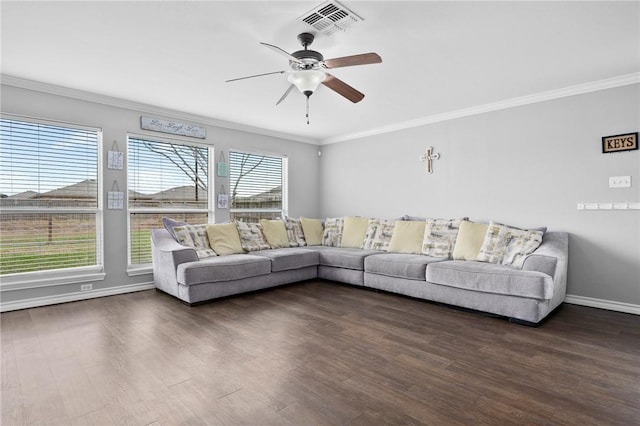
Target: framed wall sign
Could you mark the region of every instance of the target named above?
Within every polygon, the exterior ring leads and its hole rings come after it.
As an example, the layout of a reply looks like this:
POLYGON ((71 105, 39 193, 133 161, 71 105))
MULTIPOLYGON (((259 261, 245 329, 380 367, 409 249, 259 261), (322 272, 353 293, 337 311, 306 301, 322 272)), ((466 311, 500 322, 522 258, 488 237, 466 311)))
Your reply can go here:
POLYGON ((217 197, 217 208, 222 209, 228 209, 229 207, 229 194, 227 194, 224 185, 221 185, 220 190, 217 197))
POLYGON ((610 136, 602 137, 602 153, 609 153, 627 151, 638 150, 638 132, 634 132, 636 133, 631 133, 615 135, 610 136))
POLYGON ((112 145, 112 149, 108 153, 108 168, 110 169, 123 170, 124 162, 124 153, 119 150, 117 142, 115 139, 112 145))
POLYGON ((206 129, 203 127, 191 124, 181 123, 175 121, 159 119, 141 116, 141 128, 145 130, 151 130, 165 133, 202 139, 206 139, 206 129))
POLYGON ((221 151, 217 165, 217 176, 222 177, 226 177, 227 175, 228 169, 224 154, 225 153, 221 151))

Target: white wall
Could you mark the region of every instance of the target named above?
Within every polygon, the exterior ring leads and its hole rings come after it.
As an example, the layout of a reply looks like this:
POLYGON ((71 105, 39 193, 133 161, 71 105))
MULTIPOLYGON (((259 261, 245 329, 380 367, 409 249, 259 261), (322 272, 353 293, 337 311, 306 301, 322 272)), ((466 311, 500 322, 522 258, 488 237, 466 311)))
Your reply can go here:
MULTIPOLYGON (((38 91, 3 85, 1 111, 7 113, 103 128, 103 149, 105 160, 114 140, 118 141, 121 150, 126 150, 126 132, 167 138, 170 135, 140 130, 140 116, 145 115, 182 121, 191 117, 191 123, 200 124, 199 118, 180 113, 178 118, 167 115, 154 114, 152 106, 145 112, 38 91)), ((319 160, 317 154, 319 148, 315 145, 214 126, 205 124, 207 137, 203 142, 214 146, 217 159, 220 152, 224 150, 227 160, 229 148, 286 155, 289 159, 289 215, 294 216, 305 216, 314 217, 318 215, 319 160)), ((55 301, 64 301, 119 292, 151 286, 153 278, 151 273, 133 276, 127 275, 127 210, 107 210, 105 199, 104 222, 104 267, 107 277, 102 281, 93 282, 94 293, 79 293, 80 283, 42 287, 38 286, 29 289, 8 291, 4 288, 1 294, 2 304, 24 307, 55 301)), ((126 191, 127 170, 110 170, 104 164, 103 188, 105 196, 116 178, 122 191, 126 191)), ((229 193, 229 179, 215 177, 214 188, 218 191, 222 183, 229 193)), ((229 219, 229 210, 216 210, 216 222, 221 222, 229 219)))
POLYGON ((322 147, 320 203, 322 216, 360 215, 393 218, 405 214, 447 218, 467 216, 476 221, 492 220, 521 227, 547 226, 551 230, 569 231, 570 235, 568 294, 582 297, 640 305, 640 211, 577 211, 578 202, 640 201, 640 151, 609 154, 601 154, 601 136, 640 131, 640 85, 627 86, 466 117, 322 147), (417 160, 428 146, 433 146, 442 158, 434 162, 434 174, 426 175, 425 165, 417 160), (608 189, 608 176, 632 175, 632 188, 608 189))
MULTIPOLYGON (((547 226, 552 230, 570 231, 569 295, 640 306, 640 211, 577 211, 577 202, 640 201, 640 151, 602 155, 600 141, 601 136, 640 130, 640 88, 638 84, 467 117, 322 147, 322 157, 318 159, 315 145, 207 125, 207 142, 226 153, 230 147, 286 154, 289 158, 289 211, 291 216, 315 217, 357 215, 393 218, 404 214, 444 217, 468 216, 473 220, 493 220, 524 227, 547 226), (427 175, 418 159, 427 146, 433 146, 442 158, 434 162, 435 174, 427 175), (608 176, 631 175, 633 187, 627 189, 608 189, 608 176)), ((2 112, 99 127, 103 129, 105 155, 115 138, 124 150, 126 131, 144 134, 139 127, 141 111, 8 86, 2 86, 2 112)), ((142 287, 152 283, 152 275, 129 276, 126 272, 126 211, 105 210, 105 281, 94 282, 95 295, 142 287)), ((62 301, 89 295, 79 293, 80 283, 1 292, 2 303, 62 301)), ((104 168, 103 188, 106 192, 115 178, 126 189, 126 172, 104 168)), ((216 211, 216 222, 228 220, 228 210, 216 211)))

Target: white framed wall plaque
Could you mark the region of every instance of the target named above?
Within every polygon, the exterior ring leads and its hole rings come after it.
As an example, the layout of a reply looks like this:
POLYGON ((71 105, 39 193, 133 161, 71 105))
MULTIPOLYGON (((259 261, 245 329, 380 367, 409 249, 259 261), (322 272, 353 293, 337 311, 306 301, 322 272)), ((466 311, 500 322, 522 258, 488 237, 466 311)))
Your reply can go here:
POLYGON ((204 127, 191 124, 183 123, 171 120, 167 120, 141 116, 141 129, 161 132, 176 135, 191 137, 202 139, 206 139, 206 130, 204 127))

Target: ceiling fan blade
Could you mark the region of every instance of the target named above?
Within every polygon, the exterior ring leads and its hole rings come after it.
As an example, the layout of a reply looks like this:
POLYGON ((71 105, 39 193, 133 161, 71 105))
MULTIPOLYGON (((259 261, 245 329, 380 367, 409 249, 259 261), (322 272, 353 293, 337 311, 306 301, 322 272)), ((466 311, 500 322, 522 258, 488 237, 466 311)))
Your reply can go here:
POLYGON ((326 77, 322 84, 323 84, 337 93, 354 103, 361 101, 365 95, 354 88, 350 86, 341 80, 326 72, 326 77))
POLYGON ((291 61, 298 63, 302 63, 303 62, 299 59, 293 56, 289 53, 282 49, 274 45, 273 45, 267 43, 261 42, 259 43, 282 55, 286 57, 291 61))
POLYGON ((278 101, 277 100, 276 106, 280 104, 289 94, 295 87, 295 85, 291 84, 289 87, 278 101))
POLYGON ((246 79, 264 76, 275 74, 282 74, 286 72, 286 71, 282 70, 284 71, 280 71, 265 73, 248 76, 236 78, 224 81, 227 82, 231 82, 246 79))
POLYGON ((343 57, 330 59, 324 61, 324 66, 329 69, 352 66, 370 64, 379 63, 383 62, 381 58, 378 54, 374 53, 367 53, 363 54, 355 55, 343 57))

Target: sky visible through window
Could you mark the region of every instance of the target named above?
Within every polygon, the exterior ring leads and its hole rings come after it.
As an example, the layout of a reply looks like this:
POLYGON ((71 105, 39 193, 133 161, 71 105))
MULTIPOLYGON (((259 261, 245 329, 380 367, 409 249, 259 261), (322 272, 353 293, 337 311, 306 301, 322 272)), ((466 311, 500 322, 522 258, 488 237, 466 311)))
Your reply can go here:
POLYGON ((129 189, 139 194, 150 195, 173 189, 198 186, 205 196, 208 185, 208 151, 206 147, 164 142, 153 141, 145 139, 131 137, 128 141, 128 173, 129 189))
MULTIPOLYGON (((79 184, 85 183, 81 190, 93 192, 85 196, 96 197, 97 179, 98 133, 94 131, 1 118, 0 125, 0 193, 2 198, 17 198, 28 195, 44 194, 56 190, 73 188, 76 192, 80 191, 79 184)), ((206 147, 183 144, 151 141, 139 138, 129 138, 129 146, 125 154, 129 184, 129 189, 144 195, 151 195, 177 188, 199 185, 206 192, 208 169, 208 153, 206 147)), ((281 159, 276 157, 250 155, 245 157, 247 170, 251 169, 251 179, 244 178, 242 184, 236 188, 240 197, 253 196, 281 185, 281 159), (261 163, 254 170, 255 162, 261 163)), ((238 153, 231 152, 231 186, 235 184, 238 159, 232 157, 238 153)), ((111 182, 105 182, 105 188, 110 189, 111 182)))
POLYGON ((41 194, 87 181, 97 181, 97 151, 98 137, 97 132, 14 120, 0 119, 0 192, 4 198, 31 192, 41 194))

